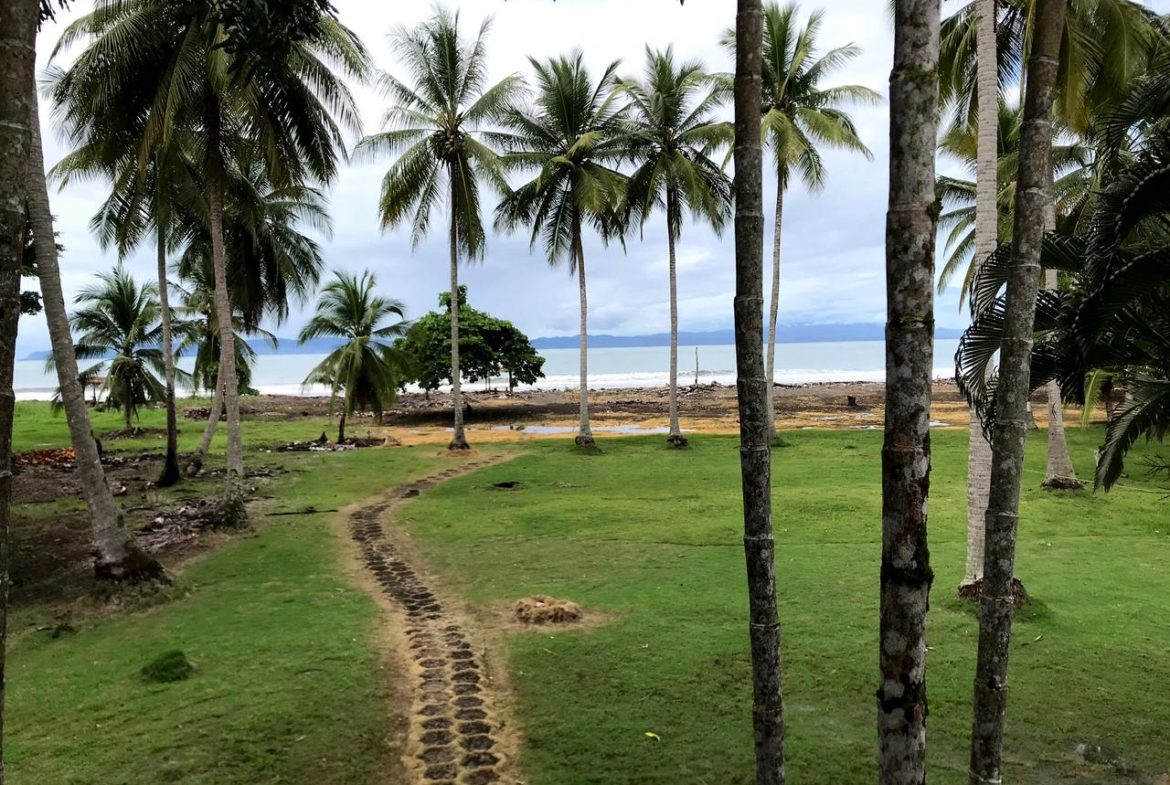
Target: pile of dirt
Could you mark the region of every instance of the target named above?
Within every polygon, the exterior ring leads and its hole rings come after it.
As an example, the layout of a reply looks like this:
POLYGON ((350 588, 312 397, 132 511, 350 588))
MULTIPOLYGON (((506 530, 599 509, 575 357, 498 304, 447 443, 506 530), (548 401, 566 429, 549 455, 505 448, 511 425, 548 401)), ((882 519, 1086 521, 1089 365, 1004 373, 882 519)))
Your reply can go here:
MULTIPOLYGON (((959 598, 964 601, 975 602, 981 602, 983 582, 982 579, 960 587, 959 598)), ((1013 585, 1012 590, 1014 603, 1018 608, 1031 602, 1030 596, 1021 581, 1017 578, 1013 578, 1013 585)))
POLYGON ((514 615, 518 621, 528 624, 560 624, 580 621, 583 616, 583 609, 578 605, 570 601, 557 599, 544 595, 534 595, 517 601, 514 611, 514 615))
POLYGON ((76 456, 73 449, 61 449, 53 448, 13 454, 12 459, 12 465, 14 469, 30 466, 61 467, 72 468, 76 461, 76 456))

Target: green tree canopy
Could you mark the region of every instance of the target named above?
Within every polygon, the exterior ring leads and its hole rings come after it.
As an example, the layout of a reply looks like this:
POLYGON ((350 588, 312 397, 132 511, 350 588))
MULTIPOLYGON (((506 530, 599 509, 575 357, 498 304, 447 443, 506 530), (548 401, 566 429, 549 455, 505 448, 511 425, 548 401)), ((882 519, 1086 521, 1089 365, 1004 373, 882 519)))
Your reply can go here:
MULTIPOLYGON (((460 286, 459 320, 461 325, 459 347, 462 374, 473 383, 495 376, 508 375, 511 387, 521 384, 533 384, 545 375, 543 371, 544 360, 532 346, 528 337, 510 322, 473 309, 467 303, 466 286, 460 286)), ((428 313, 416 322, 405 336, 394 345, 412 357, 414 368, 410 378, 403 378, 403 384, 415 383, 428 392, 451 382, 450 349, 450 294, 445 292, 439 295, 440 311, 428 313)))

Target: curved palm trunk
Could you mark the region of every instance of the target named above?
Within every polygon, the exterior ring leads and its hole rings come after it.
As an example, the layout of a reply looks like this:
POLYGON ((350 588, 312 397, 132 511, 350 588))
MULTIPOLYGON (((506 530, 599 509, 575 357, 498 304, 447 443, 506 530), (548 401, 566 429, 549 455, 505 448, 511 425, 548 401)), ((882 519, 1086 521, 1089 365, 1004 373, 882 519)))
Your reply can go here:
POLYGON ((669 266, 670 336, 669 426, 668 444, 673 447, 686 447, 689 441, 681 434, 678 409, 678 317, 676 257, 675 236, 670 217, 673 213, 673 193, 667 192, 667 215, 669 266))
POLYGON ((186 472, 189 477, 197 476, 201 472, 219 423, 223 404, 223 386, 219 374, 217 373, 208 421, 198 447, 187 466, 186 472))
POLYGON ((20 314, 20 273, 27 217, 25 199, 31 132, 29 121, 36 104, 26 86, 34 82, 36 33, 38 5, 30 0, 0 4, 0 785, 5 783, 4 755, 5 679, 9 574, 9 538, 12 486, 11 458, 15 400, 13 388, 17 331, 20 314))
POLYGON ((208 181, 213 265, 215 286, 215 299, 220 342, 220 379, 224 388, 227 434, 225 499, 231 500, 241 494, 244 474, 242 432, 241 428, 232 304, 226 276, 226 263, 223 233, 223 165, 219 151, 220 139, 219 118, 217 109, 213 111, 211 136, 213 154, 208 181))
POLYGON ((124 419, 124 431, 128 434, 133 430, 133 402, 132 398, 133 394, 133 388, 128 376, 123 383, 123 402, 122 411, 124 419))
POLYGON ((345 440, 345 435, 347 419, 347 406, 343 404, 339 417, 338 430, 338 435, 337 444, 343 444, 345 440))
POLYGON ((450 230, 450 275, 451 297, 450 312, 451 334, 451 364, 452 398, 454 413, 454 419, 452 440, 448 446, 448 450, 466 450, 471 449, 465 437, 459 349, 459 296, 457 226, 454 206, 456 197, 455 177, 451 175, 452 184, 450 230))
POLYGON ((744 541, 749 603, 749 627, 752 674, 754 745, 757 785, 783 785, 785 778, 784 716, 781 683, 781 628, 777 606, 775 572, 775 545, 772 528, 770 427, 767 415, 767 386, 763 350, 763 236, 761 116, 763 9, 761 0, 739 0, 736 24, 736 66, 734 87, 735 161, 735 250, 736 294, 734 302, 738 402, 741 440, 740 453, 744 526, 744 541))
POLYGON ((170 487, 180 480, 180 473, 178 461, 178 433, 176 403, 176 390, 171 313, 169 298, 166 265, 166 251, 165 236, 161 228, 157 234, 157 269, 159 288, 165 382, 165 400, 167 428, 167 445, 163 469, 156 483, 160 487, 170 487))
POLYGON ((91 520, 95 560, 95 574, 99 579, 120 580, 142 580, 162 578, 164 573, 158 562, 137 546, 131 533, 124 528, 122 515, 106 481, 80 381, 61 283, 56 245, 45 177, 35 87, 30 80, 26 90, 33 96, 30 115, 31 137, 31 153, 27 162, 29 219, 32 226, 45 315, 56 365, 63 404, 76 457, 76 468, 91 520))
MULTIPOLYGON (((1048 411, 1047 468, 1043 487, 1051 489, 1074 489, 1083 487, 1084 483, 1079 480, 1071 460, 1065 429, 1061 388, 1055 380, 1049 382, 1045 387, 1048 405, 1048 411)), ((1045 275, 1045 288, 1050 291, 1056 291, 1060 283, 1057 270, 1046 270, 1045 275)), ((1055 206, 1053 206, 1049 231, 1055 230, 1055 206)))
POLYGON ((595 445, 589 422, 588 397, 588 357, 587 316, 588 310, 585 262, 579 220, 574 224, 574 243, 579 291, 579 327, 580 331, 579 362, 579 433, 575 439, 575 445, 590 447, 595 445))
POLYGON ((883 785, 924 785, 926 778, 926 621, 932 580, 928 544, 928 504, 931 464, 930 422, 934 332, 934 261, 938 214, 936 193, 935 144, 938 123, 940 5, 936 0, 896 0, 894 59, 890 82, 890 180, 886 235, 886 278, 888 309, 886 332, 886 420, 882 456, 882 532, 879 644, 880 680, 878 691, 879 782, 883 785))
POLYGON ((1008 277, 1001 355, 1000 379, 996 394, 996 419, 993 429, 993 462, 986 526, 985 571, 981 604, 979 643, 975 683, 969 783, 983 785, 1002 782, 1002 750, 1008 688, 1008 664, 1014 607, 1012 590, 1021 480, 1027 431, 1025 419, 1028 394, 1036 301, 1042 273, 1040 263, 1046 207, 1051 201, 1052 106, 1067 0, 1036 0, 1032 52, 1027 71, 1024 115, 1021 133, 1017 200, 1012 265, 1008 277))
MULTIPOLYGON (((998 80, 996 26, 996 0, 976 0, 977 65, 977 95, 979 119, 977 146, 975 250, 975 264, 980 264, 994 252, 998 245, 998 172, 998 80)), ((971 407, 969 421, 967 556, 962 586, 968 585, 982 579, 986 513, 991 460, 991 449, 976 409, 971 407)))
POLYGON ((767 412, 771 441, 775 442, 777 438, 777 430, 775 420, 775 353, 777 333, 781 267, 782 222, 784 199, 784 178, 782 173, 777 180, 777 194, 775 206, 771 298, 770 305, 767 352, 767 377, 768 381, 767 398, 767 412))

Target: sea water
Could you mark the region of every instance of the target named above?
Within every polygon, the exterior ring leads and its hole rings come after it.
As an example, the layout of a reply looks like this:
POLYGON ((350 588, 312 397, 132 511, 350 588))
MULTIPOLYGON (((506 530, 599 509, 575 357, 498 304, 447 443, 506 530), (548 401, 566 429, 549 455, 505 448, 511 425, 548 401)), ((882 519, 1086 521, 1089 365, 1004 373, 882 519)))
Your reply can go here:
MULTIPOLYGON (((850 342, 778 344, 776 350, 776 382, 782 384, 884 381, 884 343, 880 341, 850 342)), ((589 388, 608 389, 667 386, 669 379, 669 347, 600 348, 589 350, 589 388)), ((319 386, 303 386, 303 380, 326 355, 282 353, 258 356, 253 372, 253 385, 264 395, 327 395, 329 390, 319 386)), ((528 389, 556 389, 577 388, 579 355, 576 349, 549 349, 538 352, 545 358, 544 378, 528 389)), ((732 385, 736 382, 734 345, 713 345, 698 347, 698 383, 732 385)), ((58 384, 54 374, 46 372, 44 361, 17 361, 14 384, 17 399, 49 399, 58 384)), ((951 378, 954 374, 953 360, 959 341, 948 339, 935 341, 935 378, 951 378)), ((695 346, 679 346, 679 385, 696 383, 695 346)), ((506 388, 507 377, 491 379, 492 389, 506 388)), ((467 389, 484 389, 487 385, 482 381, 474 383, 464 382, 467 389)), ((179 366, 190 371, 190 358, 183 359, 179 366)))

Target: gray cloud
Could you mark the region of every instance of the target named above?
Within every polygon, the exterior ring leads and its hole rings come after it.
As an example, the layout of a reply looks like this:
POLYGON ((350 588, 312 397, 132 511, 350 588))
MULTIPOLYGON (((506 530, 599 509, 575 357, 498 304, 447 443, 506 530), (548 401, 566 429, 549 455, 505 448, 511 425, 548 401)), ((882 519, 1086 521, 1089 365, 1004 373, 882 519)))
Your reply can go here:
MULTIPOLYGON (((786 195, 781 320, 820 322, 884 320, 884 226, 888 116, 884 107, 857 108, 854 113, 864 141, 874 152, 874 161, 836 152, 826 153, 829 178, 825 191, 813 196, 796 186, 786 195)), ((469 30, 488 14, 496 17, 489 44, 492 77, 529 72, 526 55, 544 58, 579 46, 597 73, 612 59, 624 58, 623 74, 640 72, 645 44, 662 48, 672 43, 681 55, 699 57, 713 70, 730 70, 731 64, 717 42, 720 32, 734 23, 735 0, 709 0, 680 6, 665 0, 561 0, 453 0, 469 30)), ((389 161, 355 164, 344 170, 330 193, 335 233, 323 246, 330 268, 375 270, 383 291, 405 300, 413 317, 435 307, 437 294, 447 286, 447 255, 438 215, 435 233, 412 250, 408 231, 380 232, 376 212, 381 177, 389 161)), ((466 267, 461 274, 475 305, 512 321, 531 335, 577 333, 577 286, 565 269, 550 269, 539 249, 530 255, 526 236, 491 237, 485 262, 466 267)), ((606 248, 594 237, 585 244, 592 330, 619 333, 663 332, 668 328, 665 234, 658 216, 624 254, 619 245, 606 248)), ((707 227, 687 225, 678 249, 681 326, 687 330, 719 329, 731 325, 734 284, 732 232, 719 238, 707 227)), ((820 0, 828 18, 821 38, 824 48, 855 42, 864 54, 834 77, 835 83, 859 83, 885 93, 893 41, 885 3, 820 0)), ((116 255, 101 251, 86 225, 103 196, 102 184, 82 182, 52 195, 53 209, 67 254, 61 259, 66 293, 70 298, 94 273, 111 267, 116 255)), ((342 21, 360 33, 380 66, 395 71, 384 36, 397 24, 411 25, 428 15, 429 3, 371 3, 364 0, 335 0, 342 21)), ((89 10, 89 2, 75 2, 72 11, 42 32, 38 44, 42 66, 65 23, 89 10)), ((20 354, 48 345, 43 320, 22 320, 20 354)), ((381 100, 368 88, 356 89, 367 131, 375 130, 383 108, 381 100)), ((148 249, 131 256, 126 262, 138 277, 154 276, 154 260, 148 249)), ((939 301, 940 324, 962 325, 955 294, 939 301)), ((46 155, 50 166, 62 156, 65 147, 55 133, 46 135, 46 155)), ((278 333, 293 335, 305 317, 298 311, 278 333)), ((764 193, 768 204, 775 198, 774 183, 764 193)), ((1153 4, 1166 11, 1170 0, 1153 4)))

